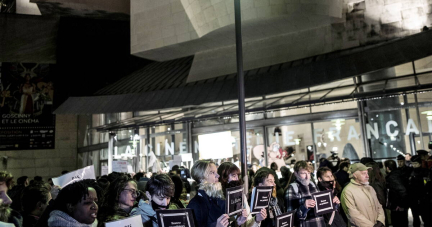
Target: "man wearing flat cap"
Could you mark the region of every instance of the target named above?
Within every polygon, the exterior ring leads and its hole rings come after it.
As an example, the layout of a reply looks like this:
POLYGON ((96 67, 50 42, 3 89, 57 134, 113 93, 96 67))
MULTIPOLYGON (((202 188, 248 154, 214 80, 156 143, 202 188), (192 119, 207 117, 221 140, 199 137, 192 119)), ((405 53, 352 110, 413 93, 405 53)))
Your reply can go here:
POLYGON ((341 197, 342 206, 348 218, 349 226, 364 227, 384 227, 385 219, 385 215, 381 205, 378 200, 375 190, 369 185, 368 169, 370 168, 360 163, 356 163, 351 165, 348 172, 351 179, 349 184, 343 190, 341 197))

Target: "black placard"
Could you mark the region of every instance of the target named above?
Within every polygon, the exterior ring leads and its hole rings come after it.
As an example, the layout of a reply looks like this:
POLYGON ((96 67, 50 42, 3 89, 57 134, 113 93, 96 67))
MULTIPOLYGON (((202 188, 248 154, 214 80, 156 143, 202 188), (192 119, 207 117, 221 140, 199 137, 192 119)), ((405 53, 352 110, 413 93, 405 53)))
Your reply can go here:
POLYGON ((227 213, 229 216, 242 212, 243 206, 243 186, 239 186, 237 187, 227 188, 226 191, 226 209, 227 213))
POLYGON ((160 227, 195 227, 194 220, 193 218, 191 209, 178 209, 176 210, 156 210, 156 213, 158 221, 160 227))
POLYGON ((316 201, 315 209, 315 215, 320 215, 332 212, 334 209, 333 203, 332 201, 333 199, 332 190, 325 190, 327 191, 315 192, 317 193, 312 193, 312 199, 316 201))
POLYGON ((288 212, 287 212, 278 216, 276 216, 276 227, 293 227, 294 225, 294 215, 296 211, 296 210, 288 212))
POLYGON ((258 186, 253 189, 251 199, 251 214, 255 214, 260 212, 262 208, 267 208, 270 200, 273 188, 273 186, 258 186))

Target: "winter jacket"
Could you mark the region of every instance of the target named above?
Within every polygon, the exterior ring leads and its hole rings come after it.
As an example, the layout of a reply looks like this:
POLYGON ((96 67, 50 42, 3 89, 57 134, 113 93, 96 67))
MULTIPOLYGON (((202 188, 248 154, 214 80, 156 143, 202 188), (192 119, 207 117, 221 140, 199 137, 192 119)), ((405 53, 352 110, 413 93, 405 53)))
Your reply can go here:
POLYGON ((350 182, 349 175, 346 171, 342 170, 337 171, 334 175, 335 176, 337 181, 342 188, 343 188, 350 182))
POLYGON ((404 178, 402 170, 398 169, 395 170, 387 174, 386 179, 386 186, 388 191, 387 196, 387 201, 386 208, 390 209, 391 210, 396 210, 397 207, 403 208, 407 208, 408 206, 407 202, 408 195, 406 187, 407 186, 404 182, 404 178))
POLYGON ((222 215, 226 213, 225 208, 225 200, 214 198, 209 197, 204 190, 198 190, 197 195, 193 198, 191 200, 187 207, 193 210, 196 220, 195 226, 206 227, 212 227, 216 226, 217 219, 222 215))
POLYGON ((48 226, 51 227, 93 227, 97 226, 97 220, 92 224, 84 224, 79 222, 72 217, 67 214, 66 213, 59 210, 55 210, 50 213, 50 217, 48 220, 48 226))
POLYGON ((319 192, 319 190, 314 183, 310 182, 308 186, 303 186, 297 179, 296 182, 292 183, 288 188, 285 194, 285 199, 287 211, 291 211, 296 210, 295 216, 295 220, 296 226, 303 227, 322 227, 326 226, 324 218, 320 215, 316 216, 313 208, 306 208, 305 203, 306 199, 312 199, 312 193, 319 192))
POLYGON ((424 181, 424 178, 428 176, 428 172, 426 169, 420 168, 414 168, 410 176, 409 180, 408 189, 408 193, 409 203, 412 205, 420 204, 425 199, 426 195, 426 189, 424 181))
MULTIPOLYGON (((346 227, 347 225, 342 216, 340 213, 340 204, 334 204, 335 209, 334 210, 332 213, 328 213, 323 215, 325 222, 328 225, 326 226, 337 227, 346 227), (331 222, 333 223, 329 224, 331 220, 331 222)), ((329 190, 323 186, 319 181, 318 184, 318 188, 322 191, 329 190)), ((337 192, 334 195, 333 193, 333 197, 336 196, 337 192)), ((332 191, 335 192, 335 190, 332 191)))
POLYGON ((8 223, 11 223, 15 225, 15 227, 22 227, 23 221, 23 219, 20 213, 12 209, 8 219, 8 223))
POLYGON ((381 223, 385 223, 385 215, 382 207, 378 200, 377 196, 374 189, 370 186, 357 183, 353 178, 351 181, 344 189, 342 193, 341 199, 341 203, 350 223, 348 223, 348 226, 369 227, 373 227, 379 220, 381 223))
MULTIPOLYGON (((137 215, 141 215, 144 226, 157 227, 159 226, 157 220, 156 211, 154 211, 152 207, 149 203, 148 201, 140 200, 138 206, 138 207, 133 208, 130 214, 132 216, 137 215)), ((179 209, 179 207, 175 204, 170 204, 169 209, 179 209)))

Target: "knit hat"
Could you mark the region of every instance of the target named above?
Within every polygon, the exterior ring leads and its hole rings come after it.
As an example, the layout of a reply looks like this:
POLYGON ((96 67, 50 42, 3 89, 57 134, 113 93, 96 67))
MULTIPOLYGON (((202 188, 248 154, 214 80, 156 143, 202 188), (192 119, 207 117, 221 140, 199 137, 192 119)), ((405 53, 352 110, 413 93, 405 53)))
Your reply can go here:
POLYGON ((364 171, 369 169, 373 167, 367 167, 361 163, 356 163, 351 165, 350 166, 350 167, 348 171, 349 175, 349 178, 353 178, 353 174, 357 171, 364 171))
POLYGON ((397 160, 405 160, 405 157, 402 155, 398 155, 397 158, 397 160))

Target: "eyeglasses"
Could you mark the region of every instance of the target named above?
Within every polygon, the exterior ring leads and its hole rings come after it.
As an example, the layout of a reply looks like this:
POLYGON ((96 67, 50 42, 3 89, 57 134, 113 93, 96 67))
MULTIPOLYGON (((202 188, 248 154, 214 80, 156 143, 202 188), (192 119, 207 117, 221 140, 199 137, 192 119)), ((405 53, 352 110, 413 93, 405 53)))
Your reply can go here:
POLYGON ((273 180, 266 180, 267 183, 271 184, 275 184, 275 181, 273 180))
POLYGON ((136 190, 130 189, 124 189, 124 191, 129 191, 131 194, 132 195, 137 197, 140 196, 140 192, 136 190))

